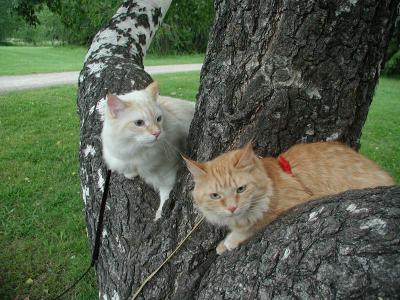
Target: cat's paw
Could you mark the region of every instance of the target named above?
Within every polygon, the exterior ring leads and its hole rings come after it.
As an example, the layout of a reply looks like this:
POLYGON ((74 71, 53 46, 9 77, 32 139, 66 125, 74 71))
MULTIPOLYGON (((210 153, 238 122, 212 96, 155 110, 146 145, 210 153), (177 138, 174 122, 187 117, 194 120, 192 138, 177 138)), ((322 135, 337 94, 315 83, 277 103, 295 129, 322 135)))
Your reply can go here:
POLYGON ((236 248, 240 245, 240 241, 234 238, 236 237, 231 233, 225 238, 225 239, 220 242, 216 249, 217 254, 220 255, 225 252, 228 251, 230 251, 236 248))
POLYGON ((138 173, 134 172, 130 173, 125 173, 123 174, 126 178, 131 179, 132 179, 137 176, 138 176, 138 173))
POLYGON ((221 241, 218 245, 216 249, 216 251, 218 255, 222 255, 224 252, 228 250, 226 247, 224 243, 224 239, 223 241, 221 241))
POLYGON ((223 242, 225 247, 228 251, 230 251, 236 248, 240 245, 240 241, 236 239, 230 234, 225 238, 223 242))

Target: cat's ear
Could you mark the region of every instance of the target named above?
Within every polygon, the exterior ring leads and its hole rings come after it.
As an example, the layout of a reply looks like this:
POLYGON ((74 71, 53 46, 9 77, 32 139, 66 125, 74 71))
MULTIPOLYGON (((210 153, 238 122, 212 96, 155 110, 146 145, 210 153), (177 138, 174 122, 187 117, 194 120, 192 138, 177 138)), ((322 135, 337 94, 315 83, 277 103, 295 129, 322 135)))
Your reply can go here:
POLYGON ((245 147, 241 149, 237 157, 237 161, 235 165, 235 167, 240 168, 244 168, 249 166, 253 166, 253 165, 255 154, 251 143, 248 143, 245 147))
POLYGON ((157 99, 157 95, 158 96, 160 91, 158 82, 157 81, 153 81, 152 83, 147 86, 145 90, 149 92, 153 97, 153 99, 157 99))
POLYGON ((182 155, 181 155, 184 160, 187 167, 190 172, 193 176, 193 177, 198 178, 203 176, 207 174, 204 168, 203 164, 200 163, 189 159, 190 158, 187 158, 182 155))
POLYGON ((127 106, 125 102, 121 100, 118 96, 110 94, 107 94, 107 105, 110 113, 113 118, 116 118, 120 112, 124 110, 127 106))

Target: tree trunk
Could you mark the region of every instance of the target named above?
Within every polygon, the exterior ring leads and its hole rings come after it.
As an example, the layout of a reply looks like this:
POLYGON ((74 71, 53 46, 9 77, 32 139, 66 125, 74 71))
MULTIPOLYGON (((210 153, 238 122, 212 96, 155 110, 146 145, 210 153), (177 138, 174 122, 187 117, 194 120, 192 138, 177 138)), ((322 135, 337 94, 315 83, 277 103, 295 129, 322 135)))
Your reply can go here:
POLYGON ((199 153, 199 158, 208 159, 227 149, 238 147, 253 138, 260 154, 277 155, 295 143, 325 140, 340 140, 358 149, 362 126, 365 121, 379 75, 399 1, 249 1, 217 1, 216 19, 209 44, 201 79, 202 83, 198 100, 198 112, 192 126, 192 153, 199 153))
MULTIPOLYGON (((399 0, 373 1, 233 1, 216 1, 216 15, 201 76, 201 86, 189 139, 190 157, 206 161, 224 151, 238 147, 252 139, 259 155, 275 155, 297 142, 339 139, 357 148, 377 80, 399 0)), ((399 251, 400 187, 362 191, 355 191, 313 202, 293 210, 239 249, 220 257, 215 254, 215 247, 225 231, 203 223, 181 250, 146 286, 141 295, 142 299, 230 299, 288 297, 310 298, 379 296, 384 297, 399 296, 400 260, 399 251)), ((139 179, 129 180, 115 173, 112 177, 97 274, 100 299, 128 299, 151 272, 157 268, 192 227, 198 217, 189 195, 193 184, 187 171, 183 169, 178 173, 178 182, 165 206, 161 220, 153 222, 159 199, 155 193, 139 179)), ((80 76, 78 102, 81 125, 81 178, 89 238, 93 245, 95 229, 106 170, 101 155, 101 117, 98 110, 107 91, 121 93, 145 87, 152 79, 143 70, 142 58, 170 3, 164 0, 150 7, 155 1, 126 1, 107 26, 95 37, 80 76)))

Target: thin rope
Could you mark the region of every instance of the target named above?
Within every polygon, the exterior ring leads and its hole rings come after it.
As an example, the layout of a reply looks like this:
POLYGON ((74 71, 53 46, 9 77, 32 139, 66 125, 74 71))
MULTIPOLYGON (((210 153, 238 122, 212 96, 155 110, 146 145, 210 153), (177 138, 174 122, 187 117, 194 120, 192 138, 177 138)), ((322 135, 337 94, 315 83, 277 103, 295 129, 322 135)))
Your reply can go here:
POLYGON ((56 300, 61 298, 76 286, 88 273, 92 267, 96 264, 98 260, 101 243, 101 237, 103 229, 104 214, 105 210, 106 202, 108 193, 111 174, 111 170, 108 170, 101 202, 100 210, 98 218, 96 233, 95 239, 94 250, 93 250, 91 263, 87 270, 69 287, 65 289, 62 293, 52 299, 56 300))
POLYGON ((135 300, 139 295, 148 282, 155 276, 170 259, 179 251, 181 247, 191 235, 199 226, 204 220, 206 218, 203 216, 194 226, 186 236, 183 240, 182 239, 174 250, 162 263, 159 267, 148 276, 140 286, 135 293, 132 298, 132 300, 135 300))
POLYGON ((91 267, 92 266, 94 266, 96 262, 97 263, 99 255, 99 252, 101 244, 101 238, 103 230, 104 220, 104 215, 109 188, 111 175, 111 170, 109 170, 108 169, 105 183, 104 188, 98 219, 94 248, 92 255, 91 267))
POLYGON ((91 264, 87 269, 72 285, 66 289, 60 294, 55 298, 52 299, 54 300, 61 299, 61 298, 76 286, 88 273, 91 269, 93 265, 91 264))

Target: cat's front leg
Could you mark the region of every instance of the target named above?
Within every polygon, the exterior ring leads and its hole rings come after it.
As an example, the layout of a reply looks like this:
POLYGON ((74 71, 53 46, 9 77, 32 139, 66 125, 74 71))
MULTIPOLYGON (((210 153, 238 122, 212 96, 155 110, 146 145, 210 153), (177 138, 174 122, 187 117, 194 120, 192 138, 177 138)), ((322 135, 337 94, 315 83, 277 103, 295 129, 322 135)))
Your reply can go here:
POLYGON ((164 204, 169 197, 169 194, 172 188, 173 187, 161 187, 159 188, 160 196, 160 204, 157 210, 154 221, 157 221, 160 217, 161 219, 162 209, 164 204))
POLYGON ((241 243, 245 241, 253 235, 250 231, 233 231, 227 235, 224 240, 222 240, 219 244, 216 249, 217 254, 220 255, 226 251, 230 251, 238 247, 241 243))
POLYGON ((124 170, 123 174, 126 178, 131 179, 132 179, 137 176, 139 176, 138 172, 136 167, 132 166, 130 166, 130 167, 124 170))

